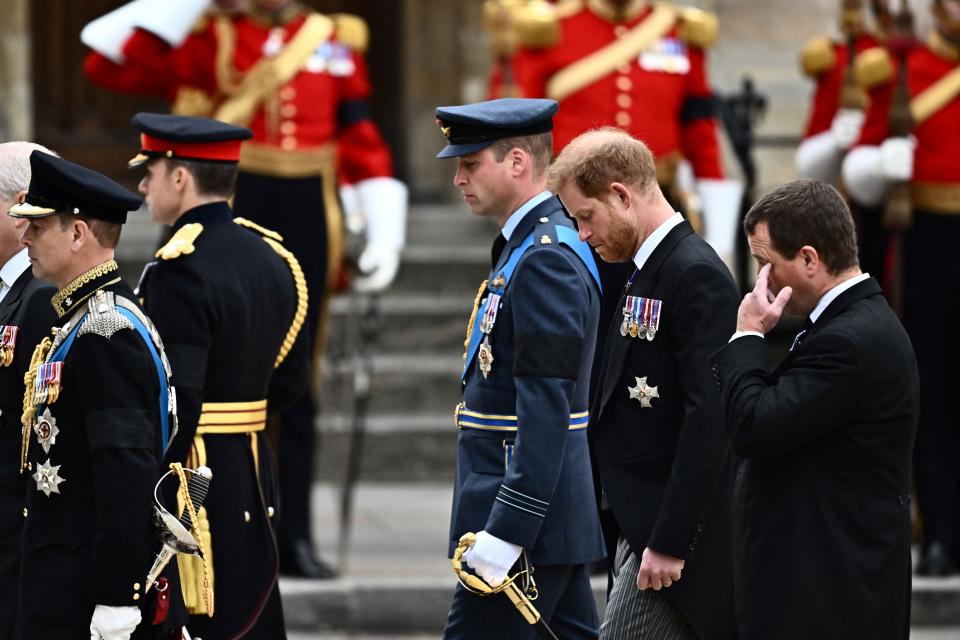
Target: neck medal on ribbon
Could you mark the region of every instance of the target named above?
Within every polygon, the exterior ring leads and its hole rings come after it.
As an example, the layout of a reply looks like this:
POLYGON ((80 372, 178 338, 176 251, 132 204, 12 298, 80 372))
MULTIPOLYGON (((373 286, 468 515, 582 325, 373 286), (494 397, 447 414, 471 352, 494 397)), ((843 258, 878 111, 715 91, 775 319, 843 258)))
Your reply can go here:
POLYGON ((499 294, 489 293, 487 302, 481 322, 480 328, 484 336, 477 355, 480 370, 485 380, 492 370, 493 354, 489 338, 495 324, 501 297, 499 294))
POLYGON ((623 320, 619 331, 623 337, 628 335, 632 338, 645 338, 649 341, 653 340, 659 328, 659 324, 662 301, 649 298, 634 296, 627 296, 623 310, 623 320))

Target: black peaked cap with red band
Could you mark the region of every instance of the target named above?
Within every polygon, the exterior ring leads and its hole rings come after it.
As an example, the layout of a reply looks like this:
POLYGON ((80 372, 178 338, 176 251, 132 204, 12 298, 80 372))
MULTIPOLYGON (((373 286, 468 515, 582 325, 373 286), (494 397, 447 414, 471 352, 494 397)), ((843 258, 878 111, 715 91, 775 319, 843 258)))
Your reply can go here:
POLYGON ((253 136, 251 129, 228 124, 213 119, 152 113, 137 113, 133 119, 133 125, 141 134, 141 148, 139 154, 128 162, 128 167, 135 167, 155 158, 174 158, 204 162, 235 163, 239 161, 241 143, 253 136))

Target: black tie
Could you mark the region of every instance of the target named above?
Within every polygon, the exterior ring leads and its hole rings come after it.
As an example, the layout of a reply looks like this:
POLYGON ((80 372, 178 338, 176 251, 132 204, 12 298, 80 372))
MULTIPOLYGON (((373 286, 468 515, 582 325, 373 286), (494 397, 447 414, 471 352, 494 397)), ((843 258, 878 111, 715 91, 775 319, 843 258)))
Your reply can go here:
POLYGON ((795 337, 790 348, 791 352, 797 348, 804 340, 812 327, 813 323, 809 316, 808 316, 804 322, 802 328, 795 337))
POLYGON ((491 251, 491 268, 495 268, 502 252, 508 240, 500 233, 496 237, 493 243, 491 251))

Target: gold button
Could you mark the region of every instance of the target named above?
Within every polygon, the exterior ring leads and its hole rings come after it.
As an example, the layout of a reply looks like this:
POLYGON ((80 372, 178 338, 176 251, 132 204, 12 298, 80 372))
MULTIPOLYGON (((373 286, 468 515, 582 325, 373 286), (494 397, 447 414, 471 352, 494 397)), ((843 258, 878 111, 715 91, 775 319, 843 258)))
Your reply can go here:
POLYGON ((133 587, 135 591, 139 591, 141 586, 140 583, 134 583, 133 587))
POLYGON ((275 513, 275 509, 271 506, 269 506, 267 511, 268 515, 268 517, 273 517, 275 513))
POLYGON ((625 62, 618 65, 617 69, 620 74, 626 74, 630 73, 631 67, 629 63, 625 62))
POLYGON ((24 508, 22 512, 24 518, 28 517, 28 509, 26 508, 24 508))
POLYGON ((280 96, 282 99, 287 101, 292 100, 296 97, 296 90, 292 86, 288 86, 281 89, 280 96))
POLYGON ((631 119, 628 113, 622 111, 618 111, 615 116, 615 120, 616 124, 620 127, 626 127, 630 125, 631 119))
POLYGON ((244 511, 244 519, 245 523, 249 523, 251 520, 251 515, 248 511, 244 511))
POLYGON ((140 595, 139 593, 135 593, 132 597, 134 601, 136 601, 140 599, 140 595))
POLYGON ((32 470, 32 462, 28 462, 27 466, 28 468, 28 470, 32 470))
POLYGON ((293 137, 287 137, 283 138, 281 142, 282 149, 291 150, 297 147, 297 139, 293 137))
POLYGON ((628 29, 623 25, 618 25, 614 27, 614 32, 617 37, 623 37, 627 32, 628 34, 628 29))
POLYGON ((282 134, 286 136, 292 136, 296 131, 297 127, 295 123, 291 121, 286 121, 281 124, 280 130, 282 134))
POLYGON ((295 105, 291 104, 284 104, 281 109, 281 115, 286 118, 290 118, 294 117, 297 113, 297 109, 295 105))
POLYGON ((625 76, 618 76, 616 80, 616 86, 618 90, 626 92, 632 90, 633 86, 632 81, 629 77, 625 76))
POLYGON ((617 95, 616 102, 618 107, 622 109, 629 109, 632 105, 632 99, 630 95, 623 93, 617 95))

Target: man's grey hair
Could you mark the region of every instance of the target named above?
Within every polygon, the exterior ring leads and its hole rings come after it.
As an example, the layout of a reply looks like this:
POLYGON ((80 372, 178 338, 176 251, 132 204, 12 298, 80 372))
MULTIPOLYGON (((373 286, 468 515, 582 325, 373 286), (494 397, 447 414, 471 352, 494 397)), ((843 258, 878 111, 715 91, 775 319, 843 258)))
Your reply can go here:
POLYGON ((37 143, 22 141, 14 141, 10 142, 0 143, 0 198, 11 200, 21 191, 28 189, 31 177, 31 171, 29 159, 32 152, 36 150, 53 155, 58 155, 49 149, 37 143))

